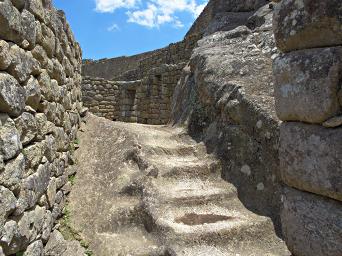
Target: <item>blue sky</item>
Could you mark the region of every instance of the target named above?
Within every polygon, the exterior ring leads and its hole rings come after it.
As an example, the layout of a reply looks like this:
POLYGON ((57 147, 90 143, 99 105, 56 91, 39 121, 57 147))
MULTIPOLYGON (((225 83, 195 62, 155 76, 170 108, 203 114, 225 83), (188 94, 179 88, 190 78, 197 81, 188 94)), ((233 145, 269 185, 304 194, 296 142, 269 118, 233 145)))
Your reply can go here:
POLYGON ((83 58, 100 59, 126 55, 127 56, 160 48, 182 39, 207 2, 207 0, 54 0, 54 4, 56 8, 64 10, 77 40, 81 44, 83 52, 83 58))

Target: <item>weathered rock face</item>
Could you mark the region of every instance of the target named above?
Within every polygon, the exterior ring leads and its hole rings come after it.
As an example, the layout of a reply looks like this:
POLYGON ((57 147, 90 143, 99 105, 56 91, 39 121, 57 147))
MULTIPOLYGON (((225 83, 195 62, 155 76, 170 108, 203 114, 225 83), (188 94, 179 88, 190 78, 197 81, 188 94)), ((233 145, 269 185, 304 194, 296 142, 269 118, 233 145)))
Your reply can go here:
POLYGON ((68 179, 67 168, 71 158, 71 147, 74 142, 79 125, 82 106, 81 99, 81 50, 62 14, 53 8, 50 0, 2 0, 0 4, 0 255, 18 255, 22 253, 27 256, 42 255, 45 245, 49 240, 51 231, 54 226, 64 204, 66 193, 62 188, 68 179), (59 201, 55 195, 59 194, 59 201))
POLYGON ((342 47, 334 48, 322 48, 298 51, 279 56, 274 62, 275 92, 277 113, 280 119, 286 121, 301 121, 311 123, 321 123, 334 116, 340 112, 340 105, 338 101, 338 92, 340 88, 340 83, 342 76, 342 47))
POLYGON ((287 52, 276 58, 274 65, 276 111, 279 117, 284 122, 281 127, 280 138, 280 166, 281 176, 286 185, 284 193, 283 207, 281 218, 286 243, 294 255, 305 256, 338 256, 342 254, 341 228, 342 202, 341 192, 342 182, 342 165, 341 161, 342 147, 340 142, 342 137, 341 104, 340 100, 341 90, 341 47, 336 45, 341 45, 342 31, 341 21, 342 5, 341 1, 316 1, 304 0, 300 1, 282 0, 275 9, 274 20, 275 39, 280 50, 287 52))
POLYGON ((342 241, 341 234, 341 222, 342 206, 339 201, 329 199, 325 197, 305 192, 290 188, 286 188, 284 192, 284 202, 281 217, 283 225, 283 231, 286 237, 288 247, 294 255, 312 255, 337 256, 342 254, 341 245, 342 241))
POLYGON ((342 170, 342 160, 340 157, 342 153, 342 147, 340 142, 342 138, 342 132, 341 128, 332 129, 328 129, 318 125, 310 125, 299 123, 284 123, 281 128, 280 147, 282 178, 288 185, 299 189, 334 198, 341 201, 342 199, 342 170))
POLYGON ((267 5, 245 22, 251 25, 252 30, 245 26, 241 26, 226 32, 217 32, 200 40, 192 55, 189 66, 185 68, 174 94, 172 120, 174 124, 186 125, 191 135, 205 143, 209 152, 213 152, 222 160, 223 172, 223 177, 234 184, 238 189, 239 197, 248 208, 260 214, 271 216, 279 228, 279 218, 280 196, 278 150, 279 122, 276 116, 273 95, 272 70, 272 56, 276 53, 271 26, 272 9, 267 5))
POLYGON ((274 24, 274 33, 277 40, 277 45, 280 50, 286 52, 301 49, 322 47, 340 45, 342 44, 342 26, 341 28, 342 18, 341 14, 342 10, 341 0, 325 0, 321 1, 303 0, 283 0, 275 7, 274 24))

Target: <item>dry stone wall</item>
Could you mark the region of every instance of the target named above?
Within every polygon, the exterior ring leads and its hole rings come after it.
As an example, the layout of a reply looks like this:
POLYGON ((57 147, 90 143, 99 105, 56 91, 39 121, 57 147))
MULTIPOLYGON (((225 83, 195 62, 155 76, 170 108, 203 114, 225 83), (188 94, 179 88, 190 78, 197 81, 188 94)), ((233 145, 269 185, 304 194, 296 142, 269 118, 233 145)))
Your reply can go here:
POLYGON ((102 78, 83 77, 82 84, 82 94, 83 102, 84 106, 88 107, 91 112, 98 116, 108 118, 106 119, 115 120, 119 115, 119 94, 120 94, 117 83, 113 81, 109 81, 102 78))
POLYGON ((276 7, 274 17, 274 32, 278 48, 284 52, 277 57, 274 62, 275 95, 277 115, 283 122, 280 131, 280 167, 282 180, 286 185, 283 198, 283 207, 281 216, 284 235, 288 246, 294 255, 303 256, 337 256, 342 255, 342 228, 341 224, 342 208, 342 106, 341 96, 342 92, 342 2, 338 0, 325 0, 321 1, 307 0, 282 0, 276 7))
MULTIPOLYGON (((51 243, 50 234, 62 212, 70 186, 68 176, 74 173, 73 168, 69 165, 73 164, 72 149, 80 121, 80 114, 82 110, 81 95, 81 50, 72 33, 63 13, 54 9, 50 0, 0 0, 0 7, 0 255, 42 255, 45 245, 51 243)), ((45 249, 45 255, 57 255, 52 253, 45 249)))
POLYGON ((148 124, 165 124, 169 121, 171 109, 171 101, 174 89, 180 76, 184 63, 176 65, 170 65, 164 64, 157 68, 150 70, 142 80, 128 81, 110 81, 100 78, 84 77, 82 85, 83 97, 84 104, 90 111, 96 115, 113 120, 128 122, 136 122, 148 124))

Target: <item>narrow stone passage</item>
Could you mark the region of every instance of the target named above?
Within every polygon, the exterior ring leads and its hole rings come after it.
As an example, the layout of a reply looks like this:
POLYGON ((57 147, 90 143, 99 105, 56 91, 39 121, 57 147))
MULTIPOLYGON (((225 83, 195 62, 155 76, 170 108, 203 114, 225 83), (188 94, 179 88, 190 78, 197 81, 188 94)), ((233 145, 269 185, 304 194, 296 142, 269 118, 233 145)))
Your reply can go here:
POLYGON ((251 256, 270 255, 285 256, 290 255, 283 241, 276 236, 271 219, 251 213, 239 201, 235 187, 221 179, 220 164, 212 155, 207 155, 205 145, 196 143, 179 128, 171 128, 167 126, 154 126, 114 122, 90 115, 79 135, 80 141, 80 149, 76 151, 78 170, 74 186, 69 199, 70 222, 72 227, 79 232, 84 240, 90 242, 90 248, 95 255, 103 256, 110 255, 229 255, 251 256))

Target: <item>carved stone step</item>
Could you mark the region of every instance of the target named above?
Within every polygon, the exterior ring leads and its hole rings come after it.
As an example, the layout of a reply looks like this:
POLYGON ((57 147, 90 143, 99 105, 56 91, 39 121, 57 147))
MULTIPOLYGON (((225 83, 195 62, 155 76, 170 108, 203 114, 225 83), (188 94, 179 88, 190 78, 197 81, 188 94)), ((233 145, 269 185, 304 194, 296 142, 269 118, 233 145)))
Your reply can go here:
POLYGON ((193 204, 204 204, 210 202, 217 202, 222 200, 226 200, 233 197, 237 197, 237 192, 234 186, 220 179, 218 180, 202 180, 197 178, 189 179, 182 179, 160 178, 158 179, 151 179, 144 190, 144 197, 147 201, 152 200, 161 204, 167 203, 176 205, 193 204))
POLYGON ((263 233, 267 234, 273 232, 273 225, 269 218, 256 215, 245 209, 237 199, 235 200, 230 200, 227 207, 219 206, 215 204, 207 204, 192 206, 158 205, 151 204, 147 206, 147 211, 151 218, 150 223, 146 226, 150 231, 158 233, 168 244, 182 244, 193 245, 198 244, 217 245, 230 243, 233 246, 237 246, 244 242, 251 240, 262 240, 263 233))

